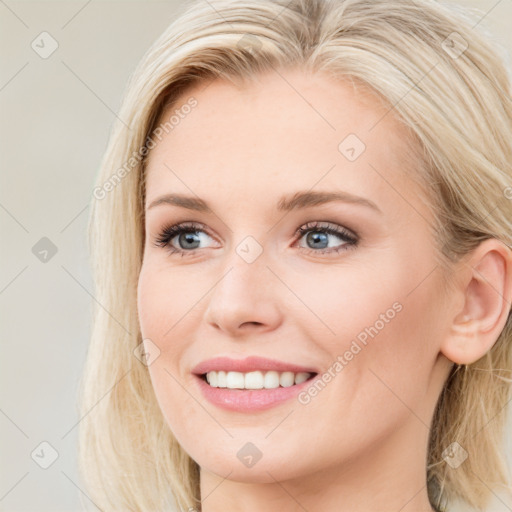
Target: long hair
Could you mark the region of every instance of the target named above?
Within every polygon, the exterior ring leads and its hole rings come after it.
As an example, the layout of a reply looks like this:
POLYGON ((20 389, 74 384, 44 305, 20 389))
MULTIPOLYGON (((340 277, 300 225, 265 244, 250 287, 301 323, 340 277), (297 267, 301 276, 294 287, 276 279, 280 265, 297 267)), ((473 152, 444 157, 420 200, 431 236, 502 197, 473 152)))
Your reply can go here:
MULTIPOLYGON (((140 511, 200 508, 199 467, 180 446, 165 421, 152 388, 147 366, 136 353, 142 341, 138 319, 136 295, 145 237, 144 233, 145 158, 163 132, 173 129, 185 114, 193 115, 194 99, 186 96, 187 87, 200 81, 221 78, 237 83, 262 73, 296 67, 350 81, 356 87, 369 88, 410 131, 410 145, 417 161, 410 173, 424 188, 435 215, 439 262, 450 285, 450 265, 487 238, 497 238, 512 247, 512 107, 510 78, 504 50, 476 22, 472 12, 430 0, 200 0, 188 6, 148 50, 131 77, 96 180, 89 220, 89 247, 95 298, 90 342, 80 388, 79 469, 90 497, 100 509, 140 511), (162 112, 173 105, 179 110, 174 119, 161 121, 162 112)), ((511 397, 512 343, 511 314, 493 348, 474 364, 453 367, 438 400, 431 427, 426 468, 429 499, 437 508, 457 500, 484 511, 494 489, 510 490, 510 477, 502 451, 506 406, 511 397), (455 441, 469 455, 463 464, 455 469, 446 454, 455 441)))

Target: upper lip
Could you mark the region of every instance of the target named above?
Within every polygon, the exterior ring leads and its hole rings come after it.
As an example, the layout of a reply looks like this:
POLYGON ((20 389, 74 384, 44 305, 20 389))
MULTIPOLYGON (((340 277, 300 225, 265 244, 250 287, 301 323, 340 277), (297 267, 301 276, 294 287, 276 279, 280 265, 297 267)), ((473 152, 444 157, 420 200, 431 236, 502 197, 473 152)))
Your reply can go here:
POLYGON ((318 373, 315 369, 287 362, 256 356, 252 356, 242 359, 234 359, 227 357, 217 357, 203 361, 197 365, 192 369, 192 373, 200 375, 213 371, 234 371, 243 373, 261 370, 284 372, 289 371, 295 373, 305 372, 310 373, 318 373))

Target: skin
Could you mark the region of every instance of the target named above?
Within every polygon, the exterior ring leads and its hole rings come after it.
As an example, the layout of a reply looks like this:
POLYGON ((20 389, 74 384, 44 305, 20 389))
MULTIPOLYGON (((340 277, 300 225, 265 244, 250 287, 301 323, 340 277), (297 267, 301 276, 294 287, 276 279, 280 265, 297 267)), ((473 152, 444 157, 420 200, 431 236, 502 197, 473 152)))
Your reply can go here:
MULTIPOLYGON (((474 362, 492 347, 505 323, 512 292, 510 250, 495 239, 485 241, 452 270, 456 287, 448 289, 438 261, 431 227, 434 213, 419 198, 421 192, 403 163, 405 132, 383 104, 370 95, 356 94, 350 86, 321 75, 309 75, 298 69, 260 75, 255 82, 238 87, 220 79, 195 85, 176 102, 175 108, 194 96, 199 104, 153 148, 148 159, 145 226, 146 242, 138 286, 138 309, 142 334, 160 348, 160 355, 148 368, 158 402, 170 428, 186 452, 199 464, 203 512, 278 510, 282 511, 432 511, 427 495, 425 465, 429 428, 435 404, 452 364, 474 362), (216 407, 201 396, 191 369, 205 359, 223 355, 239 358, 255 354, 325 370, 349 349, 354 338, 398 302, 402 308, 307 405, 294 400, 258 413, 231 412, 216 407), (275 208, 281 196, 307 190, 345 191, 375 202, 380 212, 359 204, 332 202, 286 213, 275 208), (182 256, 154 244, 165 224, 195 221, 204 225, 195 254, 182 256), (295 235, 295 229, 315 220, 356 232, 359 242, 354 248, 336 235, 327 235, 330 249, 342 247, 341 252, 322 253, 306 235, 295 235), (161 195, 172 192, 199 197, 210 203, 212 212, 197 212, 166 203, 147 209, 161 195), (337 148, 350 132, 366 143, 366 150, 352 163, 337 148), (248 264, 235 249, 250 234, 264 250, 254 262, 248 264), (240 462, 236 453, 249 441, 263 453, 261 459, 250 469, 240 462)), ((191 252, 183 238, 173 237, 172 247, 191 252)))

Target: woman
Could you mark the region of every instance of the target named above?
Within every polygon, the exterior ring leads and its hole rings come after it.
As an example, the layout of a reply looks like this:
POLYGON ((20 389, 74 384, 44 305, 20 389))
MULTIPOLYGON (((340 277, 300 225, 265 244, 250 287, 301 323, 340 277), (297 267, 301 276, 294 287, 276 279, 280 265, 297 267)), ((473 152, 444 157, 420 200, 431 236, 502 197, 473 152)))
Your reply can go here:
POLYGON ((152 46, 133 75, 119 115, 124 122, 114 132, 97 181, 90 224, 90 242, 98 304, 83 382, 80 458, 83 475, 96 506, 105 510, 218 510, 398 511, 439 511, 458 502, 484 510, 494 492, 510 489, 502 444, 506 406, 510 398, 512 343, 512 107, 509 78, 497 51, 465 15, 432 1, 296 0, 217 0, 192 4, 152 46))

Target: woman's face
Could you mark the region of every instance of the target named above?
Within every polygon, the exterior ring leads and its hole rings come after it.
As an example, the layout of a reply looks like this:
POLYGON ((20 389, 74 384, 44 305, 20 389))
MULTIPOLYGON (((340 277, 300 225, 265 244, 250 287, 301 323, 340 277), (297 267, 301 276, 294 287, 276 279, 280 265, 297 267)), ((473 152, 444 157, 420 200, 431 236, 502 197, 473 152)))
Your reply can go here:
POLYGON ((452 309, 436 259, 431 227, 432 213, 421 198, 403 156, 407 134, 384 105, 369 95, 357 97, 351 87, 319 74, 308 76, 297 69, 259 76, 258 82, 239 88, 220 80, 190 88, 163 118, 164 123, 174 114, 172 129, 163 130, 150 154, 147 170, 145 254, 138 284, 138 308, 142 334, 149 352, 159 352, 148 368, 158 402, 172 432, 186 451, 203 469, 238 481, 269 482, 336 470, 351 479, 388 460, 423 476, 431 413, 451 364, 439 351, 452 309), (248 370, 227 376, 229 383, 277 384, 276 376, 287 385, 267 391, 213 388, 194 373, 198 364, 223 356, 238 361, 255 356, 282 362, 281 371, 297 366, 317 376, 291 388, 279 371, 266 378, 270 365, 229 366, 223 361, 214 370, 248 370), (165 237, 164 227, 184 223, 197 231, 165 237), (168 194, 186 196, 189 200, 158 201, 168 194), (339 194, 339 199, 324 201, 330 194, 339 194))

